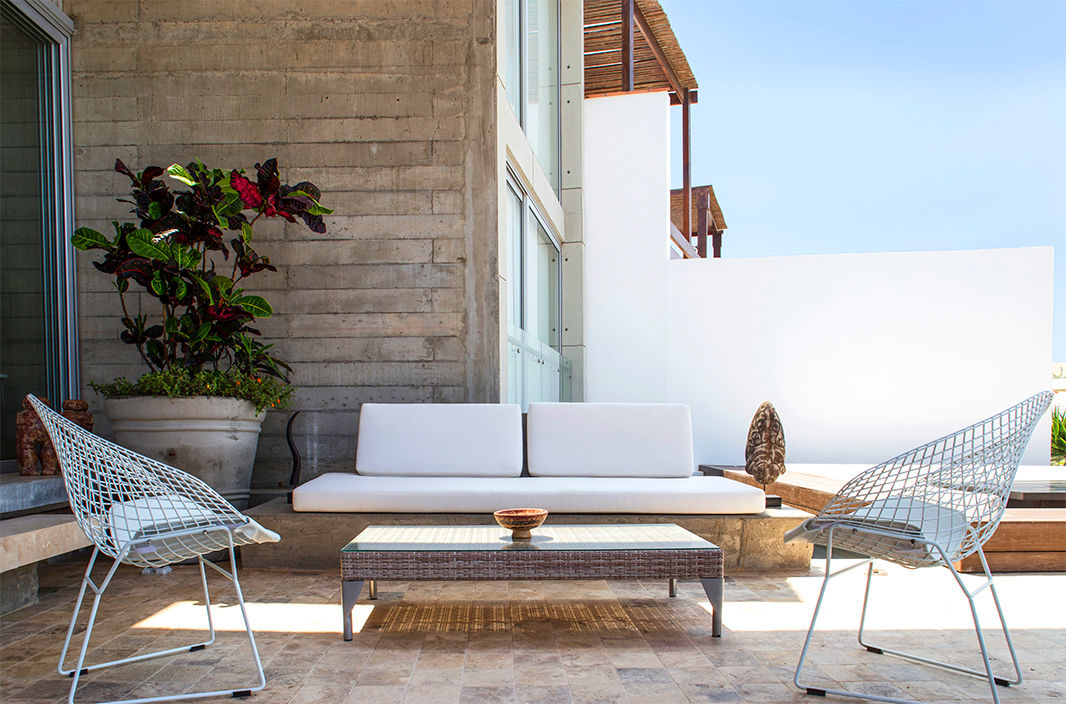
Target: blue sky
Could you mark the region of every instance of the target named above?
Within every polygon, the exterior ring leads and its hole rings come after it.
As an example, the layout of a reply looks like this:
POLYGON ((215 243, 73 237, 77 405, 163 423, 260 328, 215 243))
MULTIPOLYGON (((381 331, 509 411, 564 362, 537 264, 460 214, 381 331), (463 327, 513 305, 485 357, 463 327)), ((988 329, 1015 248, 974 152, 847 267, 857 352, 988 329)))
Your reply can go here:
MULTIPOLYGON (((693 184, 713 183, 729 227, 724 241, 723 256, 742 257, 843 252, 939 250, 1041 245, 1055 245, 1054 361, 1066 361, 1066 0, 776 0, 660 0, 699 83, 699 103, 693 107, 693 184)), ((680 185, 680 109, 674 111, 675 187, 680 185)))

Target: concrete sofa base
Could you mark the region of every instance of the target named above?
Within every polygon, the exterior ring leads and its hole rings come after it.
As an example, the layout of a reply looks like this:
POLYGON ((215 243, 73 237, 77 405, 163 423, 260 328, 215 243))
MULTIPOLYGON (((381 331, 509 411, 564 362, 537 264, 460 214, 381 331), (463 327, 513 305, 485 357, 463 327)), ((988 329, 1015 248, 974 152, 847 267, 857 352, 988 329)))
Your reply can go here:
MULTIPOLYGON (((241 548, 243 566, 247 568, 324 570, 339 569, 340 549, 368 525, 377 524, 417 525, 434 524, 461 525, 496 524, 491 514, 468 514, 336 513, 294 512, 284 498, 278 498, 245 512, 266 528, 278 532, 282 538, 279 543, 248 545, 241 548)), ((746 570, 809 569, 812 547, 809 543, 784 544, 783 534, 807 518, 808 514, 791 508, 769 509, 757 514, 725 515, 613 514, 552 514, 548 520, 557 524, 674 523, 720 546, 723 550, 727 572, 746 570)))

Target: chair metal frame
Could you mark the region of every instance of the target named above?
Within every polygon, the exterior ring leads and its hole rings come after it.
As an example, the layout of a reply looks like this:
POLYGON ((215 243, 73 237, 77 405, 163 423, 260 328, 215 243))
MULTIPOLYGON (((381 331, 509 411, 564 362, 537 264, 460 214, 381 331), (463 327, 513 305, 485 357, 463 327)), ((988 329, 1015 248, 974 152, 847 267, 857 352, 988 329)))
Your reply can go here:
POLYGON ((234 547, 255 541, 237 531, 251 522, 205 483, 187 473, 115 445, 80 428, 30 395, 28 400, 42 420, 56 450, 75 518, 95 546, 81 584, 59 660, 58 673, 73 678, 67 702, 73 704, 80 677, 93 670, 204 649, 215 641, 205 564, 232 582, 243 620, 259 682, 254 686, 110 701, 99 704, 128 704, 193 699, 225 695, 237 697, 248 696, 265 688, 266 680, 238 578, 234 547), (150 568, 160 567, 196 558, 203 590, 209 637, 201 642, 89 665, 84 664, 101 600, 121 564, 150 568), (75 665, 70 669, 64 665, 88 589, 94 594, 87 624, 75 665), (113 557, 113 564, 98 585, 90 575, 101 553, 113 557), (221 549, 227 552, 231 570, 224 569, 204 557, 221 549), (190 504, 198 509, 189 514, 190 504))
POLYGON ((857 642, 871 653, 890 655, 987 679, 995 704, 1000 702, 998 687, 1021 684, 1022 672, 982 545, 991 537, 1002 518, 1017 469, 1036 424, 1049 407, 1054 395, 1044 391, 994 416, 901 455, 865 471, 850 480, 826 506, 803 526, 808 533, 803 539, 826 544, 825 574, 792 682, 808 694, 824 696, 830 694, 877 701, 916 704, 913 700, 828 688, 801 682, 801 675, 830 579, 866 564, 867 576, 857 642), (946 566, 968 601, 984 665, 983 672, 923 656, 873 645, 864 639, 874 559, 883 559, 911 568, 946 566), (987 588, 992 595, 1014 668, 1012 679, 994 675, 974 599, 987 588), (968 587, 953 564, 974 553, 979 557, 985 579, 981 585, 968 587), (834 572, 832 568, 834 543, 869 557, 834 572))

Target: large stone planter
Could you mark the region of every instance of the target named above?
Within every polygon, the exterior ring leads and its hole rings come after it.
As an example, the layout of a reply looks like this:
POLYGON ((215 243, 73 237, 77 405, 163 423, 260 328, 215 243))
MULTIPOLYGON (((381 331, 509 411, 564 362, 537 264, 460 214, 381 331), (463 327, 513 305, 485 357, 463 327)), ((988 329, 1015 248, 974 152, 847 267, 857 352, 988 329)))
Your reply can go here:
POLYGON ((250 481, 256 454, 260 427, 266 413, 256 414, 254 405, 248 401, 218 397, 169 398, 161 397, 136 397, 105 400, 105 410, 112 423, 116 443, 144 455, 184 470, 200 478, 241 510, 248 505, 250 481))

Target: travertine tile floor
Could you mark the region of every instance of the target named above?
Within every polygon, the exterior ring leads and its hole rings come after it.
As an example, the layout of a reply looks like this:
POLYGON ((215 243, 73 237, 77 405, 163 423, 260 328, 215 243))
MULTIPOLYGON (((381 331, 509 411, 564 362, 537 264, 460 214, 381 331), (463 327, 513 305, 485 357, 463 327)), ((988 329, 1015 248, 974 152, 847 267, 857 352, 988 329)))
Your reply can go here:
MULTIPOLYGON (((340 640, 339 575, 248 570, 241 573, 269 685, 249 701, 286 703, 341 702, 380 704, 613 702, 823 702, 797 691, 790 680, 820 582, 820 566, 807 573, 740 574, 727 578, 724 638, 711 638, 708 607, 698 583, 681 582, 678 598, 669 599, 665 582, 558 582, 380 583, 378 601, 361 598, 354 617, 359 631, 351 643, 340 640)), ((864 576, 857 571, 834 581, 810 658, 811 676, 828 685, 941 702, 991 701, 986 683, 978 679, 867 652, 857 646, 854 635, 864 576)), ((122 568, 104 599, 93 639, 97 658, 109 658, 196 641, 203 618, 196 567, 179 567, 170 575, 142 575, 133 568, 122 568)), ((873 635, 886 646, 918 650, 981 665, 966 603, 945 570, 910 572, 882 566, 874 580, 873 635)), ((40 567, 41 603, 0 618, 0 702, 65 702, 70 680, 55 673, 55 666, 85 557, 40 567)), ((209 575, 219 637, 207 650, 90 673, 77 701, 153 695, 169 691, 246 685, 254 681, 249 652, 227 581, 209 575)), ((1024 670, 1025 684, 1000 691, 1004 703, 1050 702, 1066 697, 1066 575, 1001 575, 997 580, 1024 670)), ((1001 672, 1009 661, 986 593, 980 599, 987 634, 1001 672)))

